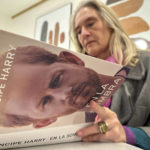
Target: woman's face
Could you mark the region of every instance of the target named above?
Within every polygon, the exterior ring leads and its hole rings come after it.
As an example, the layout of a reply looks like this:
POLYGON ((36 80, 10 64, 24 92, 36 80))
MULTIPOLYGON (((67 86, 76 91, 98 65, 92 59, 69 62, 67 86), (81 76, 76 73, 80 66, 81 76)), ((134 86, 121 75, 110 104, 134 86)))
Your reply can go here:
POLYGON ((75 20, 75 30, 78 40, 82 46, 83 48, 88 54, 89 55, 103 59, 106 59, 109 55, 109 43, 111 32, 110 28, 108 27, 101 17, 97 14, 96 10, 90 7, 84 7, 80 9, 79 10, 76 15, 75 20))

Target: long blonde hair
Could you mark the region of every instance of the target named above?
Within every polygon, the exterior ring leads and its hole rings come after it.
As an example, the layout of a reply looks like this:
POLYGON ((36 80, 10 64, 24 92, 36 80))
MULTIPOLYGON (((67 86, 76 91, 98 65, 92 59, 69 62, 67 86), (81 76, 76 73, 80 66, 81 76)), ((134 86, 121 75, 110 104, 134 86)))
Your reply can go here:
POLYGON ((124 30, 116 15, 113 10, 106 5, 99 1, 93 0, 89 0, 85 1, 85 0, 84 1, 80 3, 74 14, 70 23, 70 35, 71 39, 74 44, 74 45, 78 51, 84 53, 84 51, 81 45, 78 40, 77 35, 75 31, 75 19, 76 15, 81 8, 86 7, 90 7, 94 9, 95 9, 99 16, 101 16, 104 20, 107 23, 108 27, 112 29, 112 32, 109 43, 109 48, 110 54, 114 57, 118 64, 135 66, 138 61, 136 49, 136 46, 128 36, 124 30))

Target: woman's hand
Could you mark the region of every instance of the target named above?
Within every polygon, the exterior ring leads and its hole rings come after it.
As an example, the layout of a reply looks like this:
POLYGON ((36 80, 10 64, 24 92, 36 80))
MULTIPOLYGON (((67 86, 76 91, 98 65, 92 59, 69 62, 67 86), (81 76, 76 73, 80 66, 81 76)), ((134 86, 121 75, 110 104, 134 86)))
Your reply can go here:
POLYGON ((77 132, 77 136, 81 137, 83 141, 87 142, 98 141, 104 141, 121 142, 126 142, 126 135, 124 130, 120 122, 117 117, 116 113, 115 113, 109 109, 104 107, 99 106, 96 102, 92 101, 90 103, 90 107, 96 112, 98 116, 97 119, 94 124, 88 127, 83 128, 81 129, 77 132), (101 134, 99 130, 99 128, 97 124, 98 121, 103 121, 108 125, 108 129, 106 133, 105 134, 101 134))

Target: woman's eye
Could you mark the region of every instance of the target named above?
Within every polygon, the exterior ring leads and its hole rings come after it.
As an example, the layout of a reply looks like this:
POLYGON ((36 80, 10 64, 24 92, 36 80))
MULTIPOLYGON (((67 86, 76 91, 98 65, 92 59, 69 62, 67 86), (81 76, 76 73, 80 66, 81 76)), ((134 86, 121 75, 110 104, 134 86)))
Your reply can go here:
POLYGON ((55 77, 50 85, 51 88, 55 88, 59 85, 62 74, 60 74, 55 77))
POLYGON ((91 22, 87 24, 88 27, 92 27, 94 24, 94 22, 91 22))
POLYGON ((51 96, 45 96, 43 99, 42 105, 44 106, 51 101, 51 96))
POLYGON ((77 31, 76 32, 77 35, 81 34, 81 30, 79 30, 77 31))

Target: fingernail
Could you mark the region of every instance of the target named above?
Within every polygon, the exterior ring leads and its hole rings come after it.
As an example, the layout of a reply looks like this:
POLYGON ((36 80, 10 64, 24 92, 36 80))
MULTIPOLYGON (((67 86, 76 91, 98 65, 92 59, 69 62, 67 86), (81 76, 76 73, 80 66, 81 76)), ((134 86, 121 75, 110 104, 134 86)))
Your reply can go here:
POLYGON ((95 102, 91 100, 90 103, 90 104, 92 108, 95 104, 95 102))
POLYGON ((78 134, 76 135, 81 137, 82 136, 82 132, 80 131, 79 131, 76 133, 78 134))
POLYGON ((95 118, 94 124, 97 124, 101 119, 97 114, 95 118))

